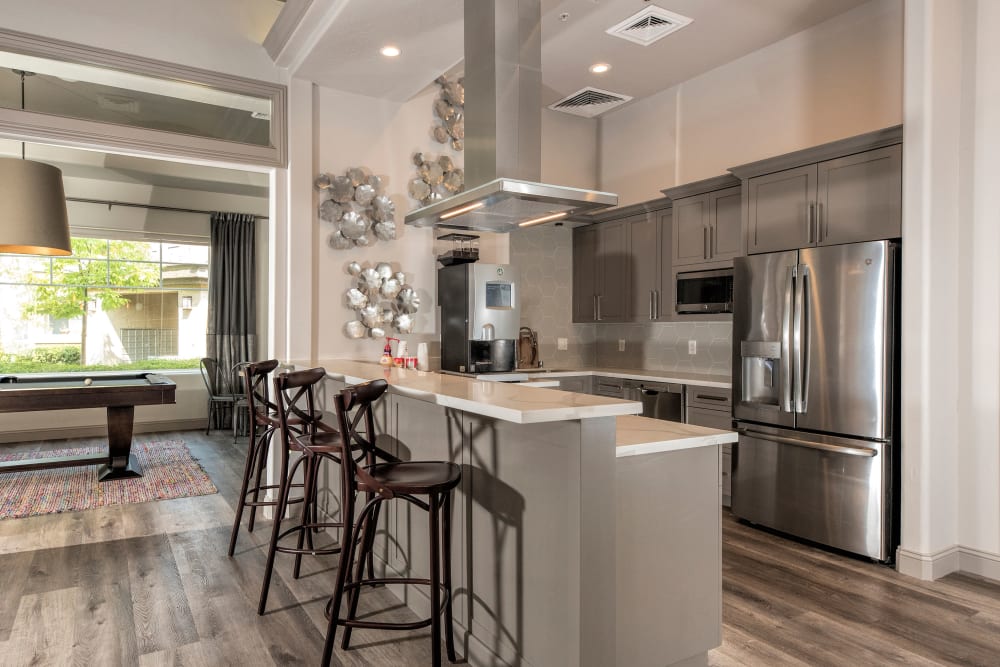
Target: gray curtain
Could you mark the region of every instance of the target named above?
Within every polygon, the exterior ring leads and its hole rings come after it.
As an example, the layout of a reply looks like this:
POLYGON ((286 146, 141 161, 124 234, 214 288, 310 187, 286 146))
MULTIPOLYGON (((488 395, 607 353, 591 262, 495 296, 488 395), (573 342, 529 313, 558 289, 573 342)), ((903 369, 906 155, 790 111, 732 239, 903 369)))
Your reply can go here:
POLYGON ((206 355, 217 360, 221 372, 226 372, 239 362, 256 360, 256 303, 255 216, 235 213, 213 213, 211 217, 211 242, 206 355))

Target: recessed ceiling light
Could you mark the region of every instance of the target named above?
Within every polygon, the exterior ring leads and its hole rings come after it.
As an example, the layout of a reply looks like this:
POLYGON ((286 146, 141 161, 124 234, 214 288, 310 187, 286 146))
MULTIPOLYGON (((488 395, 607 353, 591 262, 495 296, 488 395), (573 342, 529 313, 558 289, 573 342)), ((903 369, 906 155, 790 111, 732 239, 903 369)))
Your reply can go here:
POLYGON ((597 74, 605 73, 611 69, 611 65, 604 63, 597 63, 589 67, 590 72, 597 74))
POLYGON ((392 45, 388 45, 381 48, 380 51, 381 54, 386 57, 396 57, 400 55, 402 51, 397 47, 392 45))

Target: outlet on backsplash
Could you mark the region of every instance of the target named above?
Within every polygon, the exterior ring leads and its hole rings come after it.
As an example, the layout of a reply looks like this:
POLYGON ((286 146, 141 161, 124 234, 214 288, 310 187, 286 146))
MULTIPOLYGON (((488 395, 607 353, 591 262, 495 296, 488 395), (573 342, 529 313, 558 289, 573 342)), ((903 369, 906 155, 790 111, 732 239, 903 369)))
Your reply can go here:
POLYGON ((693 355, 697 354, 697 340, 688 340, 688 354, 693 355))
POLYGON ((559 337, 557 340, 557 350, 564 351, 568 350, 568 338, 563 337, 559 337))
POLYGON ((618 351, 620 352, 624 352, 626 348, 626 340, 624 339, 618 339, 618 351))

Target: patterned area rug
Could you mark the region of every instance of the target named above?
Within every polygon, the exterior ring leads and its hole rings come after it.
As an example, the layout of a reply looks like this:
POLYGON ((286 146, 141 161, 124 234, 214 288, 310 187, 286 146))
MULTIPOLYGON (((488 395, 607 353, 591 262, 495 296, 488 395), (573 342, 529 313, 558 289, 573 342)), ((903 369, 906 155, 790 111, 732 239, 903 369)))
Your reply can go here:
MULTIPOLYGON (((107 506, 212 494, 219 492, 200 464, 194 459, 183 441, 133 443, 132 450, 144 470, 142 478, 97 482, 98 466, 92 465, 0 474, 0 520, 46 514, 77 511, 107 506)), ((0 461, 80 455, 107 451, 106 445, 0 455, 0 461)))

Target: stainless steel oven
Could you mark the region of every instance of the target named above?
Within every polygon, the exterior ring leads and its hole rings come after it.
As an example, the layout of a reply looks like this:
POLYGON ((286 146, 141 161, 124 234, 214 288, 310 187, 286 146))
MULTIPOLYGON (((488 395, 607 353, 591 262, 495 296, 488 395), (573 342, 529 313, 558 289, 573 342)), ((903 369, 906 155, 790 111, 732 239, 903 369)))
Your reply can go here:
POLYGON ((676 304, 675 309, 678 314, 711 313, 731 313, 733 309, 733 269, 726 268, 713 270, 682 272, 677 273, 676 290, 676 304))

